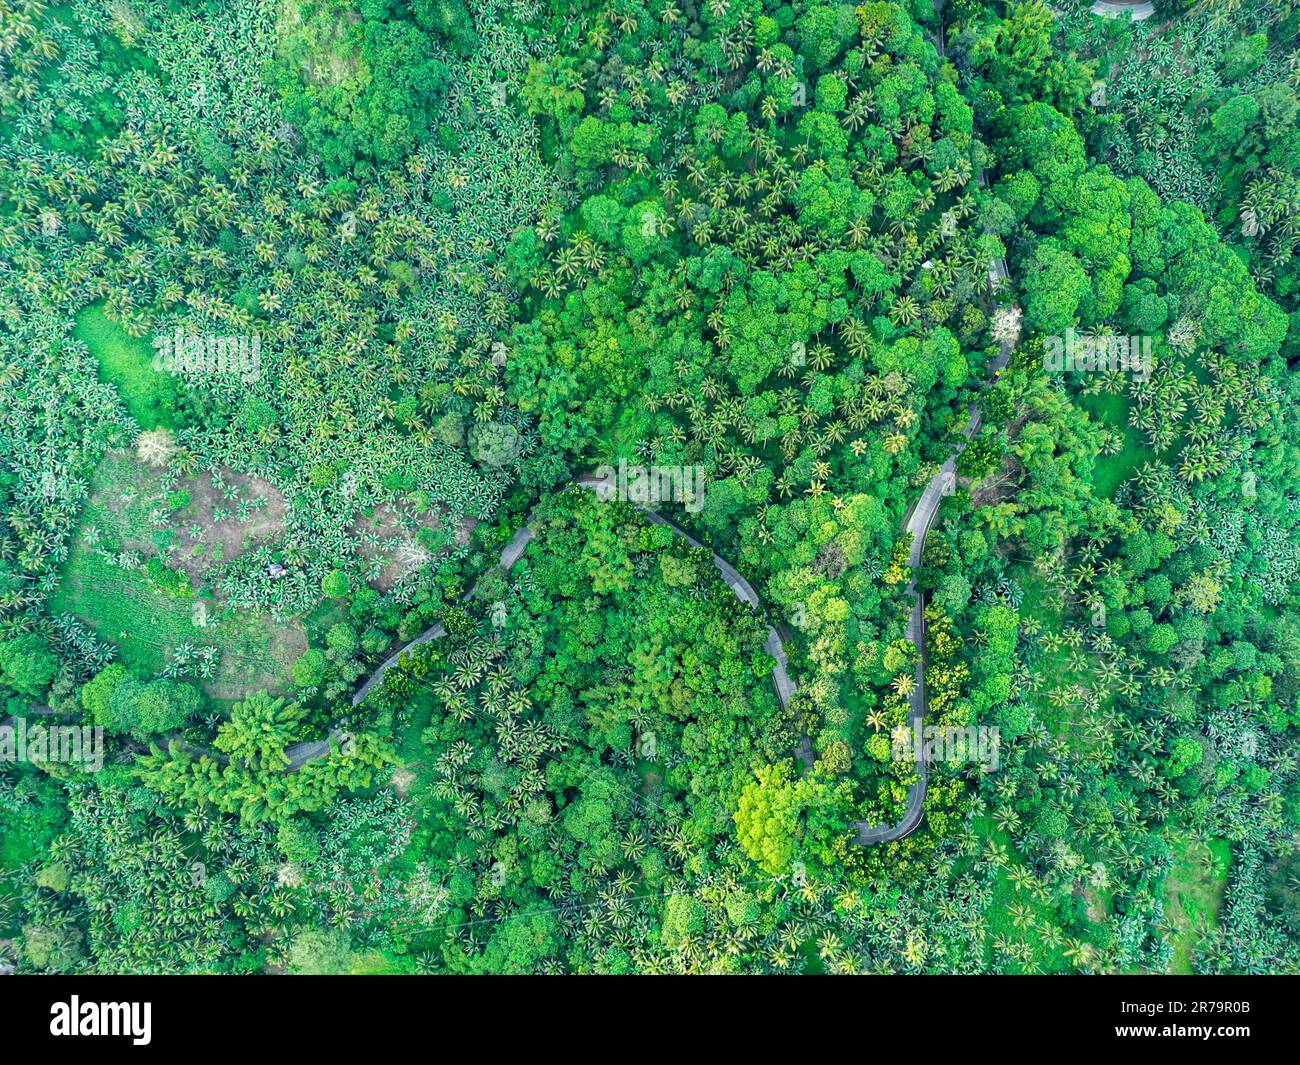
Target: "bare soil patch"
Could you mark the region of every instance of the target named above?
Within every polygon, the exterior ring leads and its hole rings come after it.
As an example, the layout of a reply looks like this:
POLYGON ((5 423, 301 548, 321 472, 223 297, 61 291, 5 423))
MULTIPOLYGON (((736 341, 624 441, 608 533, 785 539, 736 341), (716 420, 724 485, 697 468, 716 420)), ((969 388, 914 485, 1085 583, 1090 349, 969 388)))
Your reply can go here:
POLYGON ((477 523, 476 519, 465 517, 448 526, 448 514, 438 509, 418 514, 398 509, 386 504, 379 504, 371 518, 359 513, 350 527, 356 553, 367 565, 367 584, 381 592, 387 592, 397 585, 401 579, 417 571, 433 558, 434 554, 416 539, 422 529, 445 533, 449 538, 443 551, 467 543, 477 523))
POLYGON ((171 518, 179 533, 173 545, 172 562, 186 572, 197 586, 207 571, 256 547, 259 543, 280 538, 284 529, 285 502, 281 493, 270 482, 255 476, 240 474, 224 466, 213 473, 203 473, 180 482, 178 488, 189 493, 190 503, 171 518))

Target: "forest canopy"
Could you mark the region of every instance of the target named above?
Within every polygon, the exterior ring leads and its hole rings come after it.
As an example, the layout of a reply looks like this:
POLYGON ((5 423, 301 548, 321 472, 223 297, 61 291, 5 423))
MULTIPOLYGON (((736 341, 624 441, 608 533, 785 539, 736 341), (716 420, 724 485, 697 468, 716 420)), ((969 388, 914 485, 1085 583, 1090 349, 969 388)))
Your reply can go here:
POLYGON ((820 0, 210 0, 0 0, 0 857, 0 968, 26 973, 1255 973, 1300 971, 1300 289, 1300 9, 1288 2, 1156 3, 1150 18, 1100 18, 1084 1, 820 0))

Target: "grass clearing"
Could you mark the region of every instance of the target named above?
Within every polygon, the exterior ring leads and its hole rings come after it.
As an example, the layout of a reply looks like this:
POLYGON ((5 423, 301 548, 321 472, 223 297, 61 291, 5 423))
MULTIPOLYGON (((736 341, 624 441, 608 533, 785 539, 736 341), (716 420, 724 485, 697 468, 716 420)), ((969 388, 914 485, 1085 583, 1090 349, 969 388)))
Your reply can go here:
POLYGON ((999 870, 986 913, 987 960, 992 961, 995 949, 1000 944, 1004 953, 1011 955, 1007 971, 1013 973, 1067 973, 1075 971, 1075 965, 1065 953, 1067 937, 1097 946, 1104 942, 1109 934, 1105 926, 1110 919, 1100 898, 1086 906, 1086 915, 1072 928, 1061 926, 1059 906, 1052 901, 1042 899, 1029 887, 1018 889, 1010 874, 1024 862, 1012 836, 987 816, 974 821, 981 837, 1003 849, 1008 859, 999 870))
POLYGON ((1128 480, 1142 464, 1156 460, 1156 455, 1145 445, 1140 432, 1128 424, 1130 401, 1124 394, 1102 394, 1080 397, 1080 403, 1091 416, 1123 434, 1124 444, 1118 454, 1098 457, 1094 475, 1094 484, 1100 498, 1110 499, 1121 484, 1128 480))
POLYGON ((1172 939, 1174 954, 1170 967, 1171 974, 1188 975, 1193 973, 1192 960, 1195 950, 1204 937, 1218 928, 1218 914, 1223 901, 1232 857, 1231 845, 1225 840, 1213 839, 1204 845, 1193 842, 1183 844, 1176 852, 1175 863, 1166 877, 1164 890, 1166 914, 1177 930, 1172 939))
POLYGON ((354 954, 349 967, 349 975, 409 975, 414 972, 413 959, 393 956, 377 951, 354 954))
POLYGON ((107 317, 102 304, 94 304, 83 309, 76 317, 73 335, 84 343, 98 362, 101 379, 117 389, 131 415, 143 429, 175 428, 176 385, 172 376, 153 368, 154 349, 145 339, 132 336, 107 317))

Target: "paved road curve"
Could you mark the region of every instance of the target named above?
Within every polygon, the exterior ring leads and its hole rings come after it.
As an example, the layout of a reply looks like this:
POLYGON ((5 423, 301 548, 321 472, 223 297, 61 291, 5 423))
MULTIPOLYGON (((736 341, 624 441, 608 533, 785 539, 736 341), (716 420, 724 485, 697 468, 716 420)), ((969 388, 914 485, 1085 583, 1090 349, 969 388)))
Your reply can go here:
MULTIPOLYGON (((919 653, 907 722, 910 736, 917 736, 926 711, 924 596, 916 587, 916 574, 921 564, 926 538, 937 514, 943 497, 952 493, 956 484, 956 459, 981 425, 981 414, 973 402, 969 409, 969 423, 961 439, 924 490, 907 518, 905 528, 912 536, 908 565, 914 573, 907 589, 913 601, 906 637, 917 646, 919 653)), ((916 829, 923 819, 923 807, 928 781, 928 763, 925 744, 913 743, 918 779, 909 789, 907 804, 901 819, 891 824, 877 826, 865 821, 852 822, 856 843, 865 846, 902 839, 916 829)), ((1004 344, 991 366, 985 389, 991 385, 1008 362, 1013 346, 1004 344)), ((994 266, 999 276, 1005 277, 1005 264, 1000 258, 994 266)))
MULTIPOLYGON (((913 602, 905 635, 918 647, 919 653, 907 724, 913 736, 926 715, 925 666, 924 596, 916 587, 915 574, 921 564, 926 539, 944 496, 952 493, 956 484, 955 460, 981 425, 981 414, 974 402, 969 406, 969 421, 960 441, 909 511, 904 528, 913 535, 908 563, 914 574, 907 588, 913 602)), ((864 821, 853 822, 856 843, 864 846, 901 839, 921 824, 929 771, 923 744, 916 745, 918 781, 910 787, 906 809, 897 823, 876 826, 864 821)), ((788 658, 778 631, 769 625, 764 649, 776 660, 772 673, 774 685, 783 708, 797 689, 788 672, 788 658)), ((439 622, 389 656, 354 694, 353 705, 361 703, 403 655, 414 647, 443 637, 447 631, 439 622)), ((737 598, 756 609, 762 604, 755 588, 727 561, 711 551, 712 561, 737 598)), ((533 530, 527 524, 516 532, 499 557, 498 568, 509 572, 533 538, 533 530)), ((650 522, 664 525, 698 549, 709 550, 680 526, 648 506, 639 506, 650 522)), ((991 385, 1008 361, 1012 347, 1005 343, 992 365, 984 387, 991 385)), ((810 741, 805 735, 794 755, 810 770, 815 762, 810 741)), ((610 486, 609 481, 591 474, 575 477, 573 484, 595 490, 610 486)), ((1006 264, 999 258, 989 271, 1000 279, 1007 279, 1006 264)), ((328 743, 320 753, 328 753, 328 743)))
MULTIPOLYGON (((973 402, 968 409, 969 421, 962 438, 922 493, 906 521, 906 529, 913 535, 908 565, 914 573, 907 590, 914 599, 906 636, 917 646, 919 653, 907 722, 909 733, 914 738, 919 735, 926 709, 924 595, 916 589, 915 576, 923 557, 925 541, 943 498, 954 490, 956 482, 956 459, 981 425, 981 412, 973 402)), ((902 839, 922 824, 924 801, 928 783, 928 753, 926 744, 913 742, 918 780, 909 788, 907 804, 901 819, 891 824, 877 826, 865 821, 854 822, 855 842, 865 846, 902 839)), ((990 368, 990 374, 983 387, 988 388, 1008 362, 1013 346, 1005 342, 990 368)), ((1000 257, 990 265, 990 280, 996 288, 1010 279, 1004 259, 1000 257)), ((939 57, 944 57, 943 0, 934 0, 939 22, 936 44, 939 57)), ((988 183, 982 169, 977 176, 977 183, 983 187, 988 183)))
MULTIPOLYGON (((417 646, 446 636, 446 629, 440 623, 431 627, 388 657, 353 695, 353 706, 359 705, 382 680, 385 673, 400 662, 402 656, 417 646)), ((764 647, 775 663, 772 673, 774 686, 783 708, 797 689, 788 672, 788 658, 781 638, 774 627, 769 626, 764 647)), ((714 565, 738 599, 755 609, 761 606, 757 591, 731 564, 710 551, 714 565)), ((498 562, 498 569, 508 572, 522 555, 533 538, 532 528, 526 524, 518 530, 503 550, 498 562)), ((666 526, 697 549, 709 550, 702 544, 674 522, 649 506, 639 506, 650 522, 666 526)), ((581 475, 573 480, 572 484, 598 491, 603 488, 612 486, 612 482, 593 475, 581 475)), ((810 742, 806 736, 795 754, 810 770, 814 762, 810 742)), ((472 588, 463 598, 467 600, 474 593, 472 588)))

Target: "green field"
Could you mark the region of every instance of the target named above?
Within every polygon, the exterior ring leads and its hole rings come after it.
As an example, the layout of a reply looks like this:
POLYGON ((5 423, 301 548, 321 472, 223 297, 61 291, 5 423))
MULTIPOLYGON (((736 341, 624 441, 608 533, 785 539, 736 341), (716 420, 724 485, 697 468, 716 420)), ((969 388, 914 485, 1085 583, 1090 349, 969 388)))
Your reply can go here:
POLYGON ((1223 901, 1232 857, 1231 845, 1224 840, 1214 839, 1206 845, 1186 844, 1178 852, 1177 858, 1165 881, 1165 903, 1167 915, 1178 930, 1172 940, 1175 954, 1169 971, 1174 974, 1188 975, 1192 973, 1192 954, 1204 935, 1218 928, 1218 914, 1223 901))
POLYGON ((174 428, 175 380, 169 375, 153 368, 154 349, 144 338, 133 337, 106 316, 102 303, 84 308, 77 316, 73 335, 87 345, 99 364, 100 378, 117 389, 130 413, 143 429, 174 428))
POLYGON ((1109 500, 1118 488, 1143 464, 1156 460, 1156 456, 1144 443, 1140 432, 1128 424, 1129 399, 1121 393, 1082 397, 1082 405, 1093 417, 1122 432, 1125 441, 1118 454, 1098 457, 1094 477, 1097 496, 1109 500))
POLYGON ((1008 972, 1065 973, 1074 971, 1074 964, 1065 952, 1067 936, 1095 946, 1104 942, 1107 934, 1101 922, 1103 916, 1088 920, 1079 928, 1067 930, 1060 925, 1059 905, 1038 897, 1030 887, 1018 889, 1010 874, 1024 862, 1011 834, 996 825, 991 817, 980 817, 973 822, 986 847, 993 844, 1005 849, 1007 860, 998 873, 987 910, 987 941, 991 961, 995 941, 1001 939, 1007 943, 1028 945, 1029 953, 1027 960, 1011 963, 1008 972))
POLYGON ((372 951, 367 953, 354 954, 349 971, 349 975, 410 975, 413 971, 412 959, 393 957, 377 951, 372 951))

